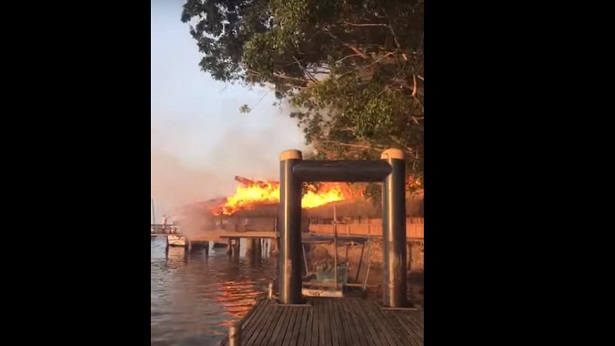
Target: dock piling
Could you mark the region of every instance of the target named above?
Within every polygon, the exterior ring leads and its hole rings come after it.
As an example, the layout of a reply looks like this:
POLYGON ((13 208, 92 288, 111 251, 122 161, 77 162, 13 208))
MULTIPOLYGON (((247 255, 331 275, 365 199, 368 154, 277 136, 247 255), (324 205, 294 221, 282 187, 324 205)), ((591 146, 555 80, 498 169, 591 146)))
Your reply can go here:
POLYGON ((273 238, 272 240, 271 238, 270 249, 270 255, 273 256, 278 255, 279 253, 279 246, 280 238, 273 238))
POLYGON ((245 255, 246 257, 251 259, 254 255, 255 253, 255 249, 256 245, 254 239, 246 239, 246 251, 245 255))
POLYGON ((384 178, 383 189, 383 261, 385 266, 383 292, 383 304, 387 307, 403 307, 407 305, 407 281, 406 263, 407 259, 406 250, 405 184, 405 164, 403 151, 396 149, 388 149, 382 153, 381 159, 386 161, 392 168, 391 173, 384 178))
POLYGON ((229 346, 240 346, 241 344, 241 326, 239 322, 236 323, 229 327, 229 337, 228 335, 229 341, 229 346))
POLYGON ((257 238, 252 240, 253 244, 254 242, 254 256, 256 261, 260 261, 262 256, 262 242, 260 238, 257 238))
POLYGON ((228 255, 232 255, 233 250, 232 243, 232 238, 228 238, 227 243, 228 241, 227 253, 228 255))
POLYGON ((261 251, 262 243, 260 238, 248 239, 250 238, 246 239, 246 257, 250 259, 251 261, 256 262, 260 262, 261 258, 261 251))
MULTIPOLYGON (((303 160, 301 152, 297 150, 287 150, 280 154, 280 206, 278 226, 280 239, 279 248, 279 299, 282 304, 298 304, 302 303, 301 250, 301 187, 303 182, 321 181, 332 182, 381 182, 383 186, 383 217, 382 221, 384 265, 383 302, 385 307, 401 308, 407 305, 407 263, 405 209, 405 159, 403 150, 391 148, 382 152, 380 160, 368 161, 351 161, 303 160)), ((337 259, 337 220, 334 220, 334 245, 337 259)), ((337 287, 337 261, 334 266, 336 289, 337 287)))
POLYGON ((240 238, 234 238, 233 253, 233 254, 235 257, 239 257, 240 251, 240 238))
POLYGON ((294 167, 302 161, 302 153, 298 150, 288 150, 281 153, 280 158, 280 207, 279 218, 280 250, 279 254, 280 258, 279 272, 279 299, 282 304, 300 304, 302 301, 302 280, 301 275, 302 271, 301 262, 302 245, 301 236, 301 180, 294 173, 294 167))

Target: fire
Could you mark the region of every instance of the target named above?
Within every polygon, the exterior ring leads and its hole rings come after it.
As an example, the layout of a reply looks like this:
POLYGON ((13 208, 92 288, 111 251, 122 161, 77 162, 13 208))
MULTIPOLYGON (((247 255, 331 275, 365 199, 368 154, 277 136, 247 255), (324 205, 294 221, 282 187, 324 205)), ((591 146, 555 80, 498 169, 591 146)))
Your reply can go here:
POLYGON ((222 212, 227 215, 230 215, 234 212, 240 209, 245 208, 257 203, 265 204, 270 203, 277 203, 279 200, 279 184, 267 182, 255 182, 245 186, 238 186, 234 195, 227 198, 226 202, 222 207, 222 212))
POLYGON ((345 197, 340 185, 336 183, 332 183, 334 184, 323 185, 318 193, 312 191, 308 191, 302 198, 302 208, 314 208, 326 204, 338 201, 344 200, 345 197))
MULTIPOLYGON (((280 187, 279 182, 259 181, 255 181, 240 177, 235 177, 242 185, 237 186, 235 194, 227 198, 221 209, 223 214, 230 215, 238 210, 251 207, 256 204, 268 204, 279 203, 280 187)), ((329 203, 346 199, 343 188, 339 183, 323 183, 318 191, 308 191, 302 198, 302 208, 314 208, 329 203)))

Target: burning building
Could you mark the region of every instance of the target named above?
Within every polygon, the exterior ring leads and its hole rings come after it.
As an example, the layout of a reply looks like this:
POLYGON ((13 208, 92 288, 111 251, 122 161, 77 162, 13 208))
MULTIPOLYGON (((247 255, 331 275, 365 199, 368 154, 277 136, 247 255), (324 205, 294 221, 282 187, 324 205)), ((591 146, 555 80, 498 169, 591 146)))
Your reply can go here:
MULTIPOLYGON (((224 229, 243 231, 271 231, 275 226, 279 210, 280 183, 276 181, 256 180, 236 176, 235 180, 239 183, 234 194, 228 197, 185 205, 180 212, 180 222, 183 227, 196 228, 201 230, 224 229)), ((351 194, 347 184, 341 183, 320 183, 318 189, 314 188, 308 189, 301 200, 304 211, 331 203, 348 199, 351 194)))
MULTIPOLYGON (((278 181, 255 180, 235 175, 235 180, 239 183, 235 192, 232 196, 187 205, 182 209, 183 228, 187 227, 203 230, 223 229, 241 231, 271 231, 275 229, 279 210, 280 185, 278 181)), ((358 183, 353 186, 346 183, 319 183, 317 188, 308 189, 302 198, 303 216, 303 223, 302 230, 307 232, 310 221, 314 223, 330 223, 333 219, 333 209, 335 205, 338 221, 355 222, 361 222, 366 219, 380 219, 382 211, 380 207, 376 206, 361 195, 362 187, 358 183)), ((412 218, 422 218, 423 197, 421 192, 420 196, 408 196, 406 205, 407 217, 412 218)))

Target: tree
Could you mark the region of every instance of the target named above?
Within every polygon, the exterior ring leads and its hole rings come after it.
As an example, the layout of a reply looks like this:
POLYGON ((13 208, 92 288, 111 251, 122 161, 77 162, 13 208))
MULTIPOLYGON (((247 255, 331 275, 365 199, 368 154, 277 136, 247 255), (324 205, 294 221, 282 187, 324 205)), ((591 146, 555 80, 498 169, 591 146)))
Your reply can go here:
POLYGON ((304 130, 306 142, 314 147, 319 158, 336 159, 379 159, 380 152, 387 147, 396 147, 404 150, 407 156, 409 188, 420 187, 423 174, 423 80, 423 0, 188 0, 183 8, 182 22, 191 22, 191 33, 204 56, 200 64, 201 68, 220 81, 273 86, 278 98, 287 100, 295 111, 290 114, 304 130))

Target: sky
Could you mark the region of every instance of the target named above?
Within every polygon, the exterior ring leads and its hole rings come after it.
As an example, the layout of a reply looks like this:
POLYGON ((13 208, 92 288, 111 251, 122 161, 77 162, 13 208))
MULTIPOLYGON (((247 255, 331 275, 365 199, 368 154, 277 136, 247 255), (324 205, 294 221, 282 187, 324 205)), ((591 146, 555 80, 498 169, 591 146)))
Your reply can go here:
POLYGON ((263 179, 277 179, 279 172, 279 153, 287 149, 305 149, 302 131, 287 112, 272 104, 276 101, 273 92, 266 88, 251 88, 214 81, 209 75, 201 70, 198 64, 202 56, 189 32, 189 26, 180 21, 183 0, 151 0, 151 152, 152 156, 151 171, 152 184, 151 191, 157 215, 170 214, 176 205, 217 197, 231 195, 236 189, 235 175, 263 179), (253 110, 248 114, 239 113, 239 109, 245 103, 253 110))

